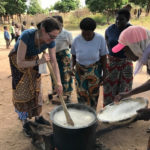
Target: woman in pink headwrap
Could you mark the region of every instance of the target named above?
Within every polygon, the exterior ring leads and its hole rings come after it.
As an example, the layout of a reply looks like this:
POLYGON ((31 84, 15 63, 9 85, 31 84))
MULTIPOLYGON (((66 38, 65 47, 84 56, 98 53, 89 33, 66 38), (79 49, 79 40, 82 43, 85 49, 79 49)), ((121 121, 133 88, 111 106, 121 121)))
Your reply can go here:
MULTIPOLYGON (((147 65, 150 69, 150 31, 142 27, 138 26, 131 26, 126 29, 121 33, 118 41, 120 42, 111 50, 115 53, 116 53, 122 50, 127 57, 128 58, 134 61, 138 61, 135 68, 134 74, 136 74, 141 70, 143 65, 147 65)), ((149 80, 145 82, 145 83, 138 87, 127 92, 120 93, 115 97, 114 101, 118 101, 122 99, 136 94, 150 90, 150 80, 149 80)))

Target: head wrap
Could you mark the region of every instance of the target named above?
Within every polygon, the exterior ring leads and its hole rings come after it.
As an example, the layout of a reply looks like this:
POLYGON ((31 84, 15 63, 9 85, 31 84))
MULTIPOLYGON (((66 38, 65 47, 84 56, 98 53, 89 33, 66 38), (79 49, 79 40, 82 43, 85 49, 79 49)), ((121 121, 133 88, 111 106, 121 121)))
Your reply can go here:
MULTIPOLYGON (((150 67, 150 56, 149 58, 150 52, 150 31, 142 27, 138 26, 131 26, 126 29, 120 34, 118 42, 123 46, 121 47, 128 46, 131 50, 139 59, 136 65, 134 73, 135 74, 139 72, 144 64, 148 64, 149 69, 150 67)), ((117 45, 111 50, 115 53, 118 52, 124 48, 121 49, 120 46, 118 49, 117 46, 119 45, 117 45)))

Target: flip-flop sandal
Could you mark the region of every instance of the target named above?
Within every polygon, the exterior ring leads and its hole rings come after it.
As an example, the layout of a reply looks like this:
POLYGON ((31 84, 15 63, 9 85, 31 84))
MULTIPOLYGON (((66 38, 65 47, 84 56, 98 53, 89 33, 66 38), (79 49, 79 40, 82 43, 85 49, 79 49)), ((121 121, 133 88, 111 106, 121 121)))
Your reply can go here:
POLYGON ((41 115, 38 119, 35 119, 35 122, 40 124, 49 125, 50 125, 50 122, 42 117, 41 115))
POLYGON ((23 128, 23 132, 26 137, 31 137, 31 133, 25 128, 23 128))
POLYGON ((148 133, 150 133, 150 128, 147 128, 146 131, 148 133))
POLYGON ((48 99, 51 100, 53 99, 53 95, 52 94, 48 94, 48 99))
POLYGON ((30 127, 27 121, 23 126, 23 132, 26 137, 31 137, 32 136, 30 127))

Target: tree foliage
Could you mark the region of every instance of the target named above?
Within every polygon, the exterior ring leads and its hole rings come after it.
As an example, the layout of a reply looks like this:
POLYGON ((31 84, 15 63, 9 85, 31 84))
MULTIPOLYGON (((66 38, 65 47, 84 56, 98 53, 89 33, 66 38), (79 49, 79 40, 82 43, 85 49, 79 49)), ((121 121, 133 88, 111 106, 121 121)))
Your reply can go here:
POLYGON ((42 12, 45 14, 49 14, 50 11, 49 8, 45 8, 47 9, 43 9, 42 12))
POLYGON ((150 11, 150 0, 130 0, 130 2, 135 3, 133 4, 139 5, 139 6, 144 8, 145 6, 146 10, 146 17, 149 13, 150 11))
POLYGON ((130 2, 132 2, 137 5, 140 5, 142 7, 146 7, 150 5, 150 0, 130 0, 130 2))
POLYGON ((2 14, 0 15, 5 14, 6 10, 5 9, 5 5, 8 3, 3 0, 1 0, 0 3, 0 14, 2 14))
POLYGON ((34 15, 38 13, 42 13, 43 11, 38 1, 39 0, 30 0, 30 3, 28 8, 27 11, 28 14, 34 15))
POLYGON ((26 6, 26 0, 0 0, 0 13, 1 15, 6 14, 12 15, 16 14, 20 14, 24 13, 27 7, 26 6))
POLYGON ((104 0, 106 1, 102 0, 87 0, 85 1, 89 9, 93 12, 101 12, 105 11, 114 10, 121 8, 121 6, 128 3, 128 0, 104 0))
POLYGON ((134 2, 133 3, 140 6, 144 8, 145 6, 146 10, 146 14, 147 16, 150 10, 150 0, 130 0, 130 2, 134 2))
POLYGON ((71 12, 69 11, 74 10, 79 7, 79 5, 80 1, 78 0, 62 0, 57 2, 56 2, 54 6, 54 9, 59 11, 60 12, 66 13, 67 12, 71 12))
POLYGON ((128 0, 86 0, 85 2, 88 7, 90 10, 90 11, 94 12, 98 12, 103 13, 106 15, 107 15, 107 21, 109 24, 109 18, 113 13, 114 11, 115 13, 115 10, 119 9, 124 5, 128 3, 128 0))
POLYGON ((6 13, 11 15, 18 14, 23 14, 26 10, 27 6, 26 5, 26 0, 6 0, 4 1, 8 3, 5 5, 5 7, 6 13))

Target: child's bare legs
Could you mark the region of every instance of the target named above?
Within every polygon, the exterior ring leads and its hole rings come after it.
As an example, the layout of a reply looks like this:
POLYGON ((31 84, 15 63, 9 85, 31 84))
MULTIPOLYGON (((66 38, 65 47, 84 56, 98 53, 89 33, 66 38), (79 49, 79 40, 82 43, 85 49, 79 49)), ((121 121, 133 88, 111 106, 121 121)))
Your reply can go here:
POLYGON ((6 48, 9 49, 10 44, 10 40, 6 40, 6 48))

